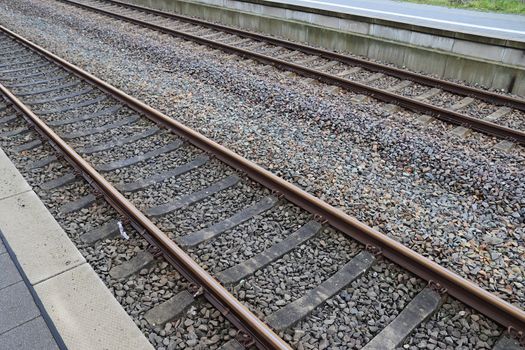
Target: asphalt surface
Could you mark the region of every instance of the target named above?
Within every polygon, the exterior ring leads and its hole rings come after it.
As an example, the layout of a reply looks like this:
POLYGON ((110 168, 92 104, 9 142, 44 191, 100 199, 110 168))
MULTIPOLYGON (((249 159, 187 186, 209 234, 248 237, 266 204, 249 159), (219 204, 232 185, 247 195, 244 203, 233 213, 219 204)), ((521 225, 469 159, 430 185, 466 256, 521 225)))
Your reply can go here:
POLYGON ((406 23, 484 36, 525 42, 525 16, 494 13, 458 9, 388 0, 269 0, 272 1, 328 10, 406 23))

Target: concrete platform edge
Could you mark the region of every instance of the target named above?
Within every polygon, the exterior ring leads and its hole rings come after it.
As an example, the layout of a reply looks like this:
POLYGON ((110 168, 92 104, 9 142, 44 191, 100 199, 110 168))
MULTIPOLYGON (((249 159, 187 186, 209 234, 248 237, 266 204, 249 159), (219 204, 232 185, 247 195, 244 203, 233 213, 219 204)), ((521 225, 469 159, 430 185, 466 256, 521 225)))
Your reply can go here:
POLYGON ((310 8, 300 9, 277 8, 278 3, 262 1, 256 4, 250 1, 235 0, 122 0, 125 2, 177 13, 244 29, 255 31, 332 50, 354 54, 389 63, 415 71, 434 75, 446 79, 457 79, 491 88, 504 89, 519 96, 525 96, 525 65, 521 58, 525 53, 525 42, 510 46, 508 41, 489 38, 473 40, 472 36, 462 35, 448 36, 438 30, 422 31, 417 26, 411 25, 402 28, 375 21, 368 22, 357 19, 341 18, 334 13, 321 15, 312 12, 310 8))

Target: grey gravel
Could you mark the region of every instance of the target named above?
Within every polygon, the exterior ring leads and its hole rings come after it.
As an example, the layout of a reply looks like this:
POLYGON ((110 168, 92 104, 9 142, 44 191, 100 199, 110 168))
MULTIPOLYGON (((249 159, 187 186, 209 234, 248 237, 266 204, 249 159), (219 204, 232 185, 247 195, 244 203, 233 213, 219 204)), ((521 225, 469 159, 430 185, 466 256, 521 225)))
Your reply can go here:
MULTIPOLYGON (((2 20, 16 27, 20 32, 68 59, 88 68, 111 82, 267 167, 278 174, 351 213, 360 219, 441 263, 499 293, 506 299, 523 306, 523 260, 517 260, 524 252, 523 201, 523 184, 518 181, 523 175, 523 149, 519 148, 512 154, 502 154, 490 148, 498 141, 477 133, 467 140, 450 139, 446 133, 452 126, 439 123, 424 128, 415 124, 417 116, 404 110, 394 114, 384 113, 375 102, 352 106, 348 101, 353 94, 341 92, 326 92, 323 85, 255 65, 194 45, 143 31, 138 35, 126 29, 126 25, 82 13, 82 20, 75 15, 47 17, 60 6, 74 14, 79 11, 53 2, 22 2, 10 5, 18 11, 16 16, 0 15, 2 20), (73 47, 65 44, 75 31, 82 31, 84 35, 73 47), (38 27, 40 31, 29 31, 23 26, 26 22, 38 27)), ((336 233, 326 233, 329 246, 316 250, 320 237, 304 245, 286 265, 277 271, 277 275, 289 272, 307 275, 317 283, 352 256, 358 250, 345 238, 340 241, 336 233), (322 254, 321 265, 313 267, 309 274, 296 265, 317 254, 322 254), (334 257, 327 252, 337 247, 338 252, 334 257)), ((267 299, 273 308, 279 282, 270 280, 269 266, 256 280, 248 280, 235 291, 261 312, 267 299), (252 300, 250 288, 260 289, 268 297, 252 300)), ((332 331, 322 330, 312 343, 321 348, 337 344, 337 339, 327 337, 332 331)), ((282 299, 300 297, 305 285, 283 287, 282 299)), ((419 286, 417 280, 408 290, 415 294, 419 286)), ((372 334, 358 336, 361 342, 372 334)), ((319 320, 314 320, 311 327, 318 327, 319 320)), ((366 328, 371 333, 373 324, 366 328)))
POLYGON ((63 6, 70 14, 67 18, 56 14, 53 21, 45 15, 61 4, 42 2, 21 2, 11 5, 32 16, 26 18, 22 13, 3 20, 14 25, 26 19, 41 30, 30 32, 19 25, 19 31, 68 59, 95 72, 109 81, 273 171, 391 236, 471 279, 508 300, 523 306, 523 259, 517 259, 523 252, 523 183, 517 180, 523 176, 523 149, 519 148, 509 155, 492 149, 498 140, 476 133, 466 140, 449 137, 446 133, 454 126, 438 123, 423 127, 415 123, 418 116, 403 110, 393 114, 383 113, 376 103, 348 104, 351 93, 327 93, 320 91, 321 84, 312 83, 304 84, 302 80, 270 68, 261 76, 262 65, 250 65, 233 56, 219 62, 222 53, 147 31, 135 34, 125 29, 128 25, 82 12, 82 21, 73 20, 78 10, 63 6), (487 264, 483 237, 504 238, 506 243, 487 247, 502 254, 501 260, 487 264), (72 47, 65 44, 73 34, 69 31, 83 31, 84 36, 72 47), (91 18, 96 18, 96 25, 90 25, 91 18))

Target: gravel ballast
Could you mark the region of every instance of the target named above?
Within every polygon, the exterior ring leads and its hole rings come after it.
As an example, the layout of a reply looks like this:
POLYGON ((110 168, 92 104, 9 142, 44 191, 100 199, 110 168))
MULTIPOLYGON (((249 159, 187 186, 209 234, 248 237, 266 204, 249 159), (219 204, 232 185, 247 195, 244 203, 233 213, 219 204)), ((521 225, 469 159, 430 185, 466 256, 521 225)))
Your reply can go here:
MULTIPOLYGON (((327 93, 324 85, 280 73, 273 69, 261 71, 261 66, 253 65, 199 46, 144 31, 140 34, 130 33, 128 25, 106 19, 102 20, 78 10, 50 1, 37 2, 21 1, 10 5, 15 11, 0 15, 0 19, 9 27, 101 77, 255 161, 427 256, 522 307, 525 303, 524 284, 524 184, 518 180, 523 177, 524 149, 518 148, 510 155, 496 151, 491 147, 499 141, 478 133, 463 141, 445 133, 453 126, 439 123, 424 127, 415 124, 416 115, 406 111, 390 114, 382 109, 383 105, 372 101, 357 105, 349 104, 351 93, 327 93), (74 15, 49 17, 58 6, 74 15), (80 32, 84 33, 82 39, 74 36, 80 32), (67 43, 75 37, 74 46, 67 43)), ((149 189, 139 195, 154 196, 154 191, 149 189)), ((333 268, 344 262, 349 256, 345 256, 333 268)), ((76 191, 76 182, 68 188, 76 191)))
POLYGON ((417 115, 403 110, 392 114, 382 112, 380 103, 370 102, 357 105, 348 103, 351 93, 326 94, 317 83, 303 84, 304 79, 291 77, 276 70, 263 68, 203 47, 144 30, 140 34, 129 31, 129 25, 50 1, 5 3, 8 9, 0 17, 6 25, 69 60, 251 159, 390 236, 522 307, 525 303, 524 224, 525 184, 519 179, 524 177, 524 150, 520 147, 508 155, 492 148, 499 140, 475 133, 465 140, 446 134, 454 126, 437 122, 427 127, 415 124, 417 115))

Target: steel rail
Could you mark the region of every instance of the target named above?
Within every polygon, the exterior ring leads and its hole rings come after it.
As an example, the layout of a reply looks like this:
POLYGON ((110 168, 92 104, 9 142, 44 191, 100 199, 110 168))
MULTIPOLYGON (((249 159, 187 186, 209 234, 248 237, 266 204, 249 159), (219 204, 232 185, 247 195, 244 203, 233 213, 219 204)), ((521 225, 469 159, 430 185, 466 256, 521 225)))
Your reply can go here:
POLYGON ((204 38, 144 21, 113 13, 106 10, 68 0, 57 0, 85 9, 101 13, 108 16, 152 29, 157 31, 176 36, 248 58, 294 72, 300 75, 313 78, 329 84, 340 86, 349 90, 368 95, 385 102, 395 104, 413 111, 431 115, 439 119, 501 138, 525 145, 525 131, 513 129, 481 119, 472 117, 450 110, 432 105, 421 101, 369 86, 347 79, 262 54, 204 38))
MULTIPOLYGON (((505 327, 511 328, 525 335, 525 311, 514 306, 482 288, 414 251, 395 240, 367 226, 356 219, 281 178, 194 130, 150 107, 131 96, 101 80, 22 37, 1 26, 1 30, 85 80, 118 99, 155 122, 165 126, 194 145, 210 153, 232 167, 243 172, 255 181, 268 188, 281 194, 291 202, 314 214, 318 215, 334 227, 360 242, 377 248, 383 256, 423 279, 436 283, 447 290, 448 294, 477 310, 505 327)), ((171 247, 180 249, 173 243, 169 243, 171 247)), ((142 219, 147 220, 141 213, 142 219)))
MULTIPOLYGON (((484 101, 499 105, 507 106, 525 111, 525 100, 488 91, 412 72, 359 58, 353 57, 327 50, 288 41, 257 33, 213 23, 179 14, 162 11, 147 7, 123 2, 115 0, 97 0, 104 2, 134 9, 140 11, 146 12, 165 17, 176 19, 226 32, 232 34, 260 41, 264 41, 276 45, 332 60, 336 60, 346 64, 359 66, 375 72, 381 72, 402 79, 410 80, 427 86, 439 88, 446 91, 460 95, 474 97, 484 101)), ((69 0, 64 0, 67 2, 74 2, 69 0)))
MULTIPOLYGON (((60 152, 86 179, 97 191, 102 194, 117 211, 131 222, 136 229, 165 254, 166 258, 176 266, 183 276, 193 283, 196 293, 201 293, 214 305, 220 310, 222 314, 240 329, 246 332, 260 349, 282 349, 291 350, 291 347, 232 295, 216 280, 190 257, 172 240, 158 228, 111 184, 37 116, 22 102, 4 86, 0 83, 0 90, 26 118, 30 124, 34 126, 40 134, 51 141, 52 146, 60 152)), ((1 26, 2 30, 21 40, 21 39, 1 26)))

